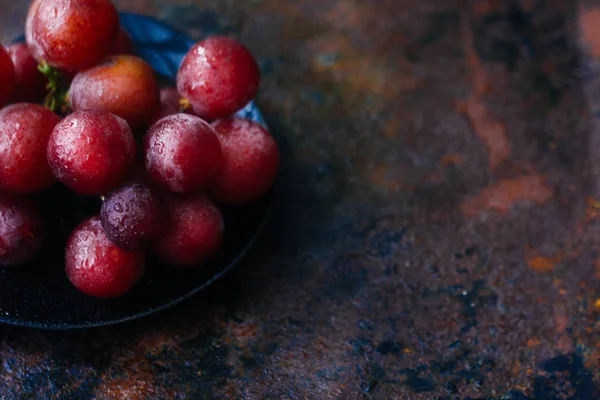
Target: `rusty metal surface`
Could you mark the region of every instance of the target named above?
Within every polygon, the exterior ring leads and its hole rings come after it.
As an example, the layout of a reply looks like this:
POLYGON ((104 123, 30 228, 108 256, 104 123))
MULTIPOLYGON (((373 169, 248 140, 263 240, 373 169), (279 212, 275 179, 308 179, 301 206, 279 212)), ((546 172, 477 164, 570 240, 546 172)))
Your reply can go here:
POLYGON ((0 327, 0 391, 2 398, 361 399, 591 399, 600 398, 600 162, 597 153, 600 148, 600 3, 591 1, 542 0, 500 1, 391 0, 201 1, 168 3, 161 0, 120 1, 123 10, 155 15, 197 37, 212 23, 238 35, 259 58, 264 78, 259 100, 280 143, 284 161, 275 214, 262 241, 240 268, 209 291, 175 309, 135 323, 89 331, 55 333, 0 327))

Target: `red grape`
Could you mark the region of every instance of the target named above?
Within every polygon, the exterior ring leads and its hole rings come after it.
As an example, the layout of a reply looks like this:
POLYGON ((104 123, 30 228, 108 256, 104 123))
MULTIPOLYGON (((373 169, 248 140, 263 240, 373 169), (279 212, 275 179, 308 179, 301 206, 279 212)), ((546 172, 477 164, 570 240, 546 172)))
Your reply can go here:
POLYGON ((251 53, 241 44, 233 39, 226 37, 212 37, 194 45, 187 53, 177 75, 177 87, 182 96, 189 100, 196 115, 208 120, 227 117, 244 107, 247 103, 255 97, 259 87, 260 75, 257 64, 251 53))
POLYGON ((56 126, 49 139, 47 153, 49 164, 56 178, 72 190, 83 195, 93 195, 107 192, 123 181, 133 163, 135 154, 135 141, 130 129, 125 121, 119 117, 104 111, 94 110, 86 110, 73 113, 65 118, 56 126))
POLYGON ((20 264, 32 259, 42 247, 47 234, 47 230, 46 225, 35 203, 31 200, 24 197, 15 196, 4 193, 0 193, 0 265, 7 266, 20 264))
POLYGON ((40 105, 27 103, 21 103, 12 105, 0 110, 0 166, 0 189, 15 193, 31 193, 47 189, 55 182, 55 178, 48 164, 46 152, 49 138, 55 126, 59 123, 60 119, 57 115, 40 105))
POLYGON ((16 86, 11 99, 12 102, 29 102, 36 103, 43 100, 46 92, 47 79, 38 69, 38 64, 32 55, 27 44, 22 42, 11 45, 6 49, 11 58, 15 67, 16 79, 16 86))
POLYGON ((99 217, 95 216, 81 223, 73 232, 67 242, 65 260, 65 270, 68 278, 75 287, 87 295, 100 298, 113 298, 121 296, 132 288, 136 284, 143 274, 145 266, 145 254, 140 252, 128 252, 119 248, 109 240, 105 234, 99 217))
POLYGON ((50 66, 67 71, 78 71, 91 67, 101 61, 111 50, 117 38, 119 30, 119 17, 116 9, 110 0, 41 0, 33 14, 31 22, 31 31, 28 43, 33 49, 33 55, 47 62, 50 66))
POLYGON ((223 161, 210 186, 209 191, 215 201, 226 203, 244 203, 255 200, 264 194, 272 184, 277 175, 280 159, 276 143, 268 131, 259 124, 249 120, 238 117, 216 121, 212 124, 221 143, 223 157, 223 161))
POLYGON ((128 33, 121 27, 117 38, 109 55, 135 55, 134 45, 132 40, 128 33))
POLYGON ((103 202, 100 215, 107 237, 121 248, 130 251, 137 251, 145 249, 159 237, 163 223, 162 211, 158 193, 148 185, 138 181, 129 183, 111 192, 103 202))
POLYGON ((163 237, 159 242, 156 249, 157 255, 166 263, 176 266, 197 266, 209 260, 215 256, 222 241, 224 228, 223 218, 217 206, 204 194, 194 194, 190 195, 172 195, 166 199, 169 222, 163 237))
POLYGON ((93 109, 108 111, 126 120, 133 130, 146 126, 158 107, 160 101, 159 90, 155 75, 151 67, 146 63, 137 57, 125 55, 108 57, 100 64, 90 69, 77 74, 72 83, 70 91, 71 103, 74 111, 93 109))
POLYGON ((201 190, 206 187, 221 162, 221 151, 219 141, 210 125, 198 117, 186 114, 175 114, 159 120, 148 132, 144 138, 145 160, 146 168, 154 181, 174 192, 188 193, 201 190))
POLYGON ((7 102, 13 93, 15 87, 16 81, 15 71, 13 63, 9 55, 2 45, 0 43, 0 80, 3 84, 0 84, 0 107, 4 106, 7 102))
POLYGON ((166 87, 160 89, 160 104, 151 121, 151 125, 153 125, 159 120, 167 116, 179 113, 181 109, 181 105, 180 102, 182 98, 181 96, 175 87, 166 87))

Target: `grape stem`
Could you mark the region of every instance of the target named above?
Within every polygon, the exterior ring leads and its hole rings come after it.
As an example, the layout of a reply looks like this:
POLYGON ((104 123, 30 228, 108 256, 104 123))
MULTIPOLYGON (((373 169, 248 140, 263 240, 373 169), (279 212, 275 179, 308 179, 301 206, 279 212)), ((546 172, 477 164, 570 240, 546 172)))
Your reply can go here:
POLYGON ((191 108, 191 104, 189 100, 185 98, 182 98, 179 103, 180 107, 180 112, 186 112, 190 110, 191 108))
POLYGON ((38 70, 45 75, 48 80, 47 88, 48 94, 44 101, 44 106, 55 113, 57 109, 64 113, 67 111, 69 102, 68 85, 66 85, 63 74, 57 69, 50 66, 43 60, 38 67, 38 70))

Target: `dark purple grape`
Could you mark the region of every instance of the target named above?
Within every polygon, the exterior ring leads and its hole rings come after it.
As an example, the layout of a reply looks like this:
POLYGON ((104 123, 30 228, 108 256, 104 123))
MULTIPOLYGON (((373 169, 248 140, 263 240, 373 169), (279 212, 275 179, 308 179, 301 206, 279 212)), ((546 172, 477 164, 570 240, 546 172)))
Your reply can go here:
POLYGON ((108 238, 118 246, 127 251, 137 251, 146 249, 158 239, 164 222, 158 193, 146 184, 139 181, 135 181, 126 184, 110 193, 105 199, 102 206, 100 215, 104 229, 108 238))

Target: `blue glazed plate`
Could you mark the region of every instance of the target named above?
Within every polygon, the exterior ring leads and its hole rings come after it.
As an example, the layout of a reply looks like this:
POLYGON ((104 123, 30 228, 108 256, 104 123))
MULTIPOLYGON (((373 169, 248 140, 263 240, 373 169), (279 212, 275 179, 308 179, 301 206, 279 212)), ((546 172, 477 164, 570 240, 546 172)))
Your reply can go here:
MULTIPOLYGON (((217 258, 210 264, 197 269, 176 269, 160 264, 156 258, 149 254, 146 274, 132 291, 119 299, 109 300, 99 300, 82 295, 69 283, 64 272, 64 250, 66 241, 73 228, 84 219, 99 212, 100 204, 97 199, 80 197, 70 192, 60 185, 39 196, 52 233, 45 247, 37 257, 26 265, 0 270, 0 323, 48 329, 68 329, 92 327, 115 324, 142 317, 176 304, 205 288, 236 265, 252 246, 264 226, 269 213, 271 203, 269 195, 255 203, 237 207, 221 207, 225 222, 225 236, 223 245, 217 258)), ((190 38, 151 18, 127 13, 121 13, 121 25, 130 35, 134 42, 137 55, 149 63, 159 75, 173 83, 180 63, 187 51, 194 43, 190 38)), ((267 125, 255 104, 251 101, 238 115, 267 125)))

